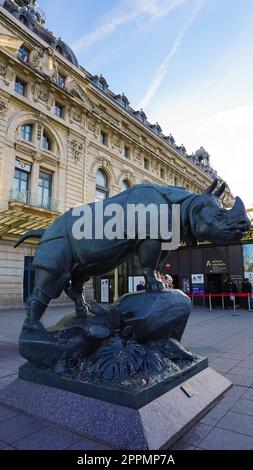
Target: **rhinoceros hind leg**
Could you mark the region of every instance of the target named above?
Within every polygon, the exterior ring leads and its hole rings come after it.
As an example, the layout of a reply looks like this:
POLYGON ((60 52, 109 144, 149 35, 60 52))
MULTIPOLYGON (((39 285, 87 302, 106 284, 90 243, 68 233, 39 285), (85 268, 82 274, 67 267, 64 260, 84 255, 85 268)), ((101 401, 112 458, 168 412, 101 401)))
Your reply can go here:
POLYGON ((87 280, 86 278, 81 275, 74 272, 72 275, 71 281, 67 285, 64 290, 66 294, 70 299, 74 301, 75 305, 76 313, 77 317, 82 317, 87 315, 89 311, 89 304, 87 304, 85 300, 84 289, 84 284, 87 280))
POLYGON ((161 254, 161 242, 158 240, 145 240, 138 245, 137 251, 142 268, 143 272, 146 282, 146 291, 163 291, 164 287, 163 283, 159 281, 156 277, 155 273, 161 254))
POLYGON ((27 302, 26 307, 27 316, 24 324, 24 328, 40 329, 44 329, 44 327, 40 320, 46 310, 51 299, 46 295, 39 289, 35 289, 27 302))
POLYGON ((64 287, 68 281, 70 277, 70 273, 63 273, 59 276, 58 271, 54 272, 49 272, 43 269, 36 269, 34 289, 26 304, 26 308, 27 314, 24 326, 25 328, 30 327, 28 328, 39 329, 44 328, 43 324, 40 321, 49 304, 51 300, 59 297, 63 291, 64 287))

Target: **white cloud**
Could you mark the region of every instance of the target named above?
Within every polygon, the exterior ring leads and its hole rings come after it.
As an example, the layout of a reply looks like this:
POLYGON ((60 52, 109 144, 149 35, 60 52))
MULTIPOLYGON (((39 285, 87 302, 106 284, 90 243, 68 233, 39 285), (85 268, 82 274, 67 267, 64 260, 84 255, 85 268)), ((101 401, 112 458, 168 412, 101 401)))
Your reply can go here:
POLYGON ((86 48, 99 41, 116 30, 123 25, 135 21, 140 22, 144 24, 148 21, 156 21, 167 15, 182 4, 189 0, 121 0, 118 6, 108 13, 103 20, 102 24, 93 31, 86 34, 72 44, 72 49, 77 53, 86 48))
POLYGON ((253 105, 240 106, 220 112, 203 120, 196 129, 196 137, 200 139, 200 142, 204 142, 207 149, 211 155, 213 166, 217 168, 222 177, 227 181, 230 186, 232 191, 243 198, 247 206, 253 207, 253 192, 252 157, 251 153, 253 148, 253 105))
POLYGON ((174 43, 171 49, 159 67, 149 85, 147 91, 145 95, 137 107, 140 108, 144 108, 148 106, 159 88, 165 77, 170 63, 173 57, 176 53, 181 44, 184 37, 187 31, 197 16, 204 3, 204 0, 197 0, 197 2, 194 6, 193 10, 187 20, 183 26, 174 43))
MULTIPOLYGON (((181 108, 174 112, 171 108, 173 126, 171 129, 174 135, 180 139, 179 144, 184 143, 189 153, 195 152, 201 145, 208 151, 211 157, 211 164, 217 170, 219 174, 228 184, 234 194, 240 196, 244 201, 247 207, 253 207, 253 184, 252 161, 253 139, 253 105, 242 105, 220 111, 211 115, 207 115, 209 109, 206 109, 205 117, 203 117, 203 109, 201 113, 195 111, 192 105, 190 107, 189 102, 185 104, 187 112, 183 113, 181 108)), ((166 107, 160 107, 159 114, 161 118, 160 123, 166 125, 168 122, 168 112, 166 107)))

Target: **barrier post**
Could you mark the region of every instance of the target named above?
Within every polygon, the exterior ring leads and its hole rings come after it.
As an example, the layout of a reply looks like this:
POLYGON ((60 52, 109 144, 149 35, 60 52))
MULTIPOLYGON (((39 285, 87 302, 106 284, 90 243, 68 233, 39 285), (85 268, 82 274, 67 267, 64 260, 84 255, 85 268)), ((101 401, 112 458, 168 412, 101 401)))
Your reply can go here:
POLYGON ((212 310, 212 305, 211 294, 209 294, 209 308, 211 312, 212 310))
POLYGON ((194 299, 193 292, 191 296, 192 298, 192 310, 194 307, 194 299))
POLYGON ((224 293, 222 293, 222 309, 224 310, 225 307, 224 302, 224 293))
POLYGON ((249 292, 248 294, 248 308, 249 312, 251 309, 250 296, 249 292))
POLYGON ((235 295, 233 295, 233 309, 234 311, 232 315, 235 316, 239 316, 239 313, 236 313, 236 306, 235 299, 235 295))

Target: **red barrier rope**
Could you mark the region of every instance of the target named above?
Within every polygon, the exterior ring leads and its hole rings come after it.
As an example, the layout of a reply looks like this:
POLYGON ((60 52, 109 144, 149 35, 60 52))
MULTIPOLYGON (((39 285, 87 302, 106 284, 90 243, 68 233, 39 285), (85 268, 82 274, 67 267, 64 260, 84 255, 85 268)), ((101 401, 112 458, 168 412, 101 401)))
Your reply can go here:
POLYGON ((253 294, 243 293, 232 293, 233 292, 229 293, 211 294, 196 294, 188 293, 186 294, 190 297, 199 298, 208 297, 228 297, 232 296, 237 297, 247 297, 245 298, 252 297, 253 299, 253 294))

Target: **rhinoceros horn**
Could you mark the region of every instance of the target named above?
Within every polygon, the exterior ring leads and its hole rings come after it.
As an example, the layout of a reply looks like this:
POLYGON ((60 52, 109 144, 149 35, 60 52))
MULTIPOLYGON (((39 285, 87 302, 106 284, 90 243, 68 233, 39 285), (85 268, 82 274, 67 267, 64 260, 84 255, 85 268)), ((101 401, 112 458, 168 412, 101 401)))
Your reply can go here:
POLYGON ((224 192, 226 188, 226 183, 224 182, 220 187, 214 194, 218 199, 224 192))
POLYGON ((216 188, 218 184, 218 179, 216 178, 209 187, 205 190, 203 194, 207 195, 211 195, 216 188))
POLYGON ((244 214, 245 210, 245 207, 243 201, 238 197, 236 197, 234 206, 230 209, 230 213, 235 214, 244 214))

